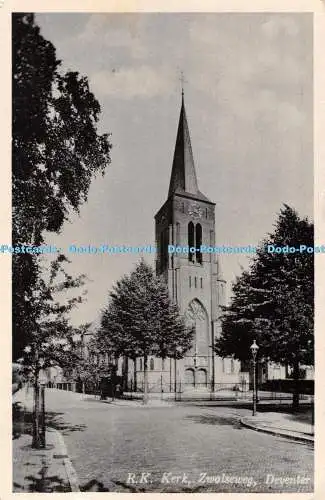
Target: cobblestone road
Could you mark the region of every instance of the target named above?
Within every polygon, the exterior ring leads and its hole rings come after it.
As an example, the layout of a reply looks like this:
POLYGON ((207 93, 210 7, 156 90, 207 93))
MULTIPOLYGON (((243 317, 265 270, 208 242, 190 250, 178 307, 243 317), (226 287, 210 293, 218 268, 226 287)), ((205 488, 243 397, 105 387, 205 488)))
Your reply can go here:
POLYGON ((83 491, 109 491, 204 492, 309 492, 313 490, 313 448, 309 445, 261 433, 241 427, 238 421, 239 416, 250 414, 249 410, 235 408, 182 405, 158 408, 120 407, 97 401, 80 401, 76 395, 62 392, 54 396, 53 392, 46 396, 50 419, 62 431, 73 464, 76 470, 83 491))

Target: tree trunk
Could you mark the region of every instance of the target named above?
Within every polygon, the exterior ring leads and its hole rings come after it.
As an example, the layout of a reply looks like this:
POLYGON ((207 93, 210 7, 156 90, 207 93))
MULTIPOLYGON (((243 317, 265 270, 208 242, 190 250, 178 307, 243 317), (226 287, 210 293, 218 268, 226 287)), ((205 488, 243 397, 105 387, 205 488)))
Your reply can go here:
POLYGON ((45 404, 45 385, 43 385, 42 384, 40 393, 41 397, 41 430, 40 434, 41 444, 42 448, 46 448, 46 423, 45 404))
POLYGON ((123 378, 122 391, 125 392, 128 390, 128 358, 129 357, 125 356, 123 362, 123 378))
POLYGON ((292 407, 293 411, 297 411, 299 408, 299 388, 300 390, 299 383, 300 374, 299 369, 299 362, 295 362, 293 368, 293 374, 294 386, 292 403, 292 407))
POLYGON ((133 391, 136 392, 137 392, 137 368, 136 364, 137 362, 137 358, 134 358, 134 378, 133 391))
POLYGON ((34 385, 34 396, 33 419, 33 432, 32 447, 38 449, 42 448, 41 447, 40 424, 40 414, 39 410, 40 404, 40 396, 38 379, 38 375, 37 374, 36 379, 34 385))
POLYGON ((148 358, 146 354, 144 357, 144 383, 143 400, 143 404, 147 404, 148 402, 148 362, 148 358))

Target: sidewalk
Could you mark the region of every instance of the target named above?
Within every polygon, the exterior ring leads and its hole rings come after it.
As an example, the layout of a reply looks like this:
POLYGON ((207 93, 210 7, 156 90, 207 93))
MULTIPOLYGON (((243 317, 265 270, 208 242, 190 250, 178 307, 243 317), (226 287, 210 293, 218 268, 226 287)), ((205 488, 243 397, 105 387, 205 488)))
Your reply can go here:
MULTIPOLYGON (((35 449, 31 447, 32 442, 31 425, 24 422, 24 416, 21 422, 17 421, 16 427, 20 431, 13 437, 12 444, 13 470, 13 492, 72 492, 79 491, 77 477, 72 465, 61 433, 57 430, 53 428, 47 427, 46 434, 46 449, 35 449)), ((12 399, 13 404, 19 403, 23 416, 25 411, 31 411, 32 407, 32 390, 28 390, 27 392, 25 388, 15 393, 12 399)))
POLYGON ((69 472, 68 462, 68 458, 65 447, 63 447, 60 434, 54 429, 48 429, 46 436, 46 449, 39 450, 31 448, 32 436, 25 434, 21 434, 19 438, 13 440, 13 492, 64 492, 79 491, 76 483, 69 472))
POLYGON ((295 440, 305 442, 314 443, 314 428, 311 423, 294 420, 294 415, 284 413, 266 412, 264 413, 259 413, 255 416, 245 417, 241 418, 241 423, 245 426, 260 432, 286 437, 295 440))
POLYGON ((159 408, 164 407, 169 407, 174 406, 174 402, 170 401, 155 399, 149 399, 147 403, 144 405, 142 400, 134 400, 120 399, 116 399, 112 401, 108 400, 100 400, 100 402, 109 404, 113 406, 134 407, 142 407, 140 408, 149 407, 159 408))

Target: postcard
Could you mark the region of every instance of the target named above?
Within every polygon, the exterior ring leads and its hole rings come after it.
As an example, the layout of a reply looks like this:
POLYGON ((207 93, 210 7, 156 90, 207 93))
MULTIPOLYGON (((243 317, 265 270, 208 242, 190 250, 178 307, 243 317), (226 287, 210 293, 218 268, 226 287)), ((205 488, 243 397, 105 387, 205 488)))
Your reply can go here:
POLYGON ((0 250, 3 334, 3 374, 1 385, 3 406, 2 463, 5 474, 1 484, 1 498, 38 493, 69 493, 78 498, 84 493, 215 494, 262 494, 309 498, 325 489, 321 473, 322 443, 322 312, 325 250, 323 148, 324 67, 321 53, 324 18, 322 2, 194 2, 184 3, 38 2, 4 2, 0 10, 3 63, 2 91, 2 210, 0 250))

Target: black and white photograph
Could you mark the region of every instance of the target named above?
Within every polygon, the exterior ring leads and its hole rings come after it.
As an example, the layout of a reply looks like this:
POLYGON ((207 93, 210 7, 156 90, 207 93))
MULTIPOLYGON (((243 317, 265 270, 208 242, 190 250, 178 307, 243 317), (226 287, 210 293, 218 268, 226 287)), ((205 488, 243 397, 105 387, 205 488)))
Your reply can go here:
POLYGON ((312 12, 24 12, 11 14, 12 78, 11 180, 12 190, 12 241, 1 241, 1 257, 12 259, 12 493, 312 493, 314 489, 314 260, 325 253, 325 243, 314 239, 314 18, 312 12))

